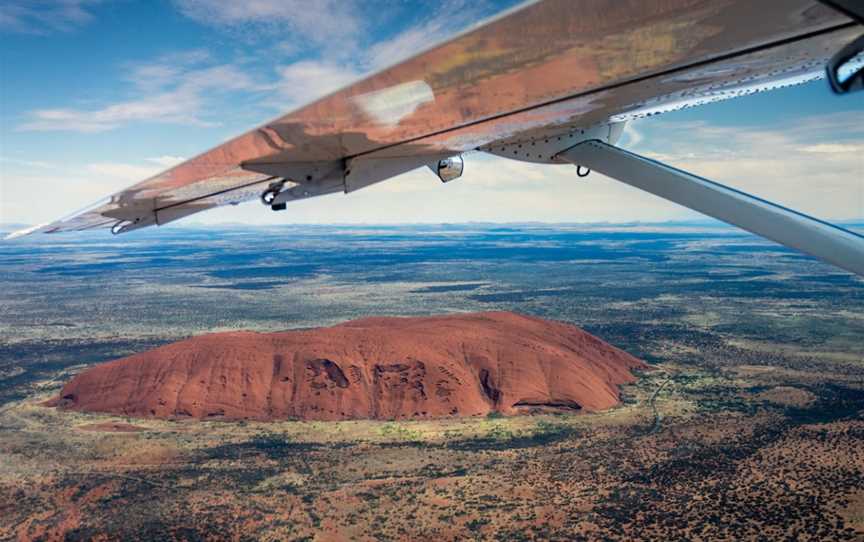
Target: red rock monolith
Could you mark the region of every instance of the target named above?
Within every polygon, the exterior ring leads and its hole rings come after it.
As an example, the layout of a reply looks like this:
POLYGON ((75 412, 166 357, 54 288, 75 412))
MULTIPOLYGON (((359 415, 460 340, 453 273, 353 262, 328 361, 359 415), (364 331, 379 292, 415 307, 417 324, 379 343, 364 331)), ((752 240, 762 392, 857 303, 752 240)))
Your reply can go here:
POLYGON ((74 377, 51 403, 62 409, 159 418, 298 419, 315 420, 424 418, 481 415, 496 411, 507 415, 538 410, 599 411, 618 404, 620 385, 635 380, 631 370, 648 367, 643 362, 572 325, 506 312, 489 312, 413 318, 370 317, 325 328, 268 333, 231 332, 203 335, 93 367, 74 377))

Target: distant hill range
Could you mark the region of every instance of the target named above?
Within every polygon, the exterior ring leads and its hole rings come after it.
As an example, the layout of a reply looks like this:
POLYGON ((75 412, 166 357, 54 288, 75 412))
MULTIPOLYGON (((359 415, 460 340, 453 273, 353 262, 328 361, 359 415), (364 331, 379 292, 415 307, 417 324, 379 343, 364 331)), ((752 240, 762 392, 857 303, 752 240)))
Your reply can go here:
POLYGON ((507 415, 533 411, 596 411, 610 408, 619 402, 619 385, 635 380, 631 370, 648 367, 643 362, 572 325, 504 312, 488 312, 416 318, 366 318, 326 328, 269 333, 231 332, 204 335, 93 367, 74 377, 48 405, 70 410, 112 413, 137 417, 214 419, 303 420, 400 419, 484 415, 495 411, 507 415))

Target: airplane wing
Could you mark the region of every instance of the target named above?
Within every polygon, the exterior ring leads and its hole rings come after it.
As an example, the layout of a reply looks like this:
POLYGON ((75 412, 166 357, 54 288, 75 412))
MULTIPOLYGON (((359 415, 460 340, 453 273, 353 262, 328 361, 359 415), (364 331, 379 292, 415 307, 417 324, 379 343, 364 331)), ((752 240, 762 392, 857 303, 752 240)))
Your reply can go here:
POLYGON ((590 138, 613 144, 627 120, 821 78, 829 59, 862 32, 847 9, 813 0, 538 0, 521 6, 393 66, 258 127, 64 219, 12 234, 47 233, 107 228, 117 233, 165 223, 208 209, 260 197, 276 211, 292 200, 336 192, 350 192, 428 164, 435 169, 455 164, 447 158, 476 150, 539 163, 567 163, 561 151, 590 138))

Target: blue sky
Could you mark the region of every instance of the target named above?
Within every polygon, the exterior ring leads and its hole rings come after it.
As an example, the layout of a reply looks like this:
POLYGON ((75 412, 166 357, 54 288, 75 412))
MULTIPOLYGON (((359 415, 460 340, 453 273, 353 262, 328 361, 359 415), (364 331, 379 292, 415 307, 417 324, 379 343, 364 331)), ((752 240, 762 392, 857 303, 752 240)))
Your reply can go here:
MULTIPOLYGON (((5 0, 0 9, 0 222, 35 223, 57 218, 362 76, 512 5, 517 2, 448 0, 444 2, 321 0, 183 0, 150 2, 81 0, 5 0)), ((864 218, 864 96, 834 97, 821 80, 809 84, 632 122, 623 141, 625 146, 816 215, 834 219, 864 218)), ((444 187, 427 172, 418 171, 349 196, 335 195, 293 204, 288 213, 272 213, 256 202, 193 217, 195 222, 427 222, 479 220, 612 221, 696 218, 696 214, 597 175, 578 182, 569 168, 536 166, 475 154, 468 156, 465 177, 444 187)))

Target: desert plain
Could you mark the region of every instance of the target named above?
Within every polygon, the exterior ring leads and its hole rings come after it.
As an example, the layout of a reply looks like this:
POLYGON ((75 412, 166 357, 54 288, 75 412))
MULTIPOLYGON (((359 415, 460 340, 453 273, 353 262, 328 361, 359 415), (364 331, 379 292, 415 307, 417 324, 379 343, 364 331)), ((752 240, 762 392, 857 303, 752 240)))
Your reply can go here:
POLYGON ((705 225, 632 226, 597 230, 580 226, 473 226, 303 229, 276 239, 274 252, 262 253, 256 240, 275 231, 238 228, 219 232, 176 229, 124 239, 51 238, 0 247, 4 286, 0 294, 0 540, 634 540, 863 540, 864 532, 864 282, 784 249, 733 231, 705 225), (653 366, 621 388, 620 405, 598 411, 503 415, 499 413, 414 420, 278 421, 171 419, 76 412, 43 406, 69 381, 93 365, 208 332, 247 330, 269 332, 329 325, 366 316, 419 316, 489 310, 517 312, 572 323, 653 366))

